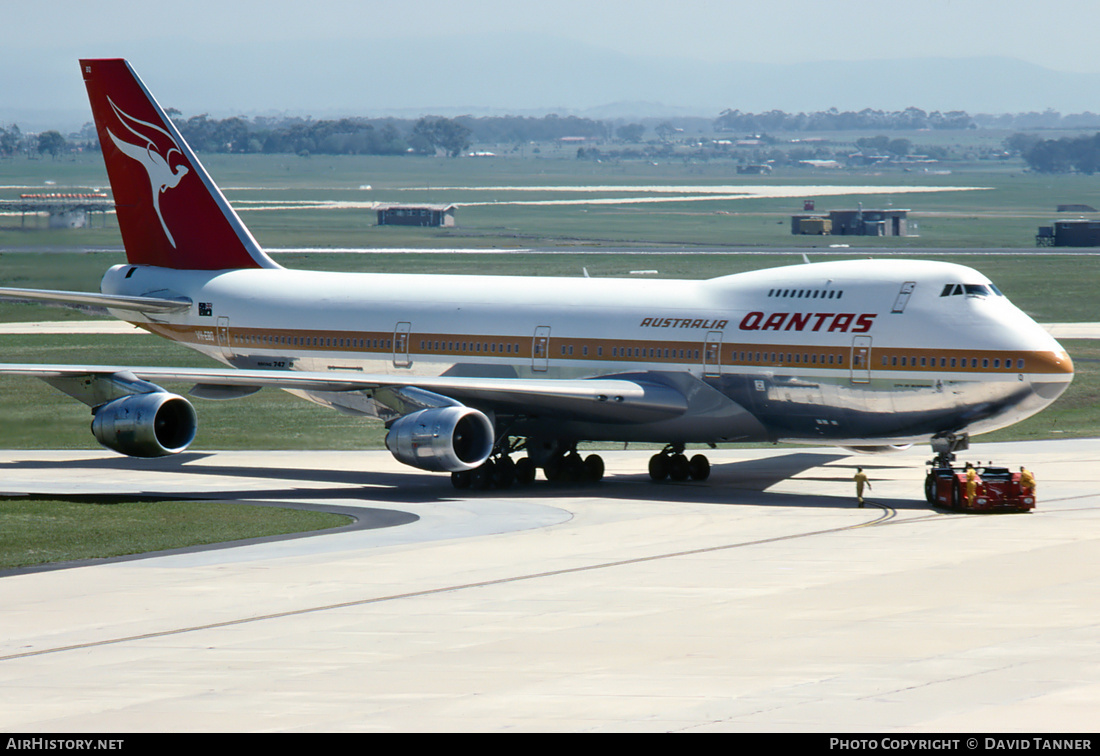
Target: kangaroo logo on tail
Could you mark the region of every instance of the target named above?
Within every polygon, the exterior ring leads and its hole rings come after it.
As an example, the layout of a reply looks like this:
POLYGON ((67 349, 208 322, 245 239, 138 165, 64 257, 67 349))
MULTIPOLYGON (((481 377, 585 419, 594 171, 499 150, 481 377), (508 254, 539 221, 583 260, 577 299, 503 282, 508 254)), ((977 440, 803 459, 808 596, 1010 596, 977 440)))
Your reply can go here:
POLYGON ((184 270, 222 270, 279 267, 262 250, 173 123, 124 59, 83 59, 81 65, 109 179, 111 183, 120 230, 129 263, 184 270))
POLYGON ((176 247, 175 241, 166 224, 160 208, 160 195, 177 186, 182 179, 190 170, 187 165, 179 164, 172 168, 171 161, 172 153, 184 157, 179 146, 168 132, 153 124, 137 119, 121 110, 109 97, 108 102, 124 128, 145 144, 135 144, 119 138, 107 127, 107 132, 118 149, 124 154, 140 163, 145 169, 149 179, 154 207, 166 236, 172 247, 176 247), (136 129, 134 125, 153 130, 168 140, 172 146, 162 153, 153 137, 136 129))

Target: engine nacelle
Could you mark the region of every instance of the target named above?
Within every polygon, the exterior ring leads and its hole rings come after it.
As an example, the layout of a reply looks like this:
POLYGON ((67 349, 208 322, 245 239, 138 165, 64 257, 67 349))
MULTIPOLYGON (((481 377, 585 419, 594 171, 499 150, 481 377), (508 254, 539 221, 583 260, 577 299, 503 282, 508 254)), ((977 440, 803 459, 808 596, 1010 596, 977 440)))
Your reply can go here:
POLYGON ((892 453, 906 450, 912 446, 912 444, 903 444, 899 445, 863 446, 850 446, 840 447, 846 450, 864 454, 892 453))
POLYGON ((405 415, 392 423, 385 440, 387 447, 399 462, 421 469, 440 472, 455 472, 471 470, 483 464, 491 453, 495 438, 493 424, 486 415, 479 411, 465 406, 450 406, 439 408, 429 408, 405 415))
POLYGON ((190 403, 181 396, 162 391, 125 396, 95 408, 91 428, 97 440, 106 447, 126 455, 140 457, 158 457, 182 452, 194 439, 197 426, 196 412, 190 403))

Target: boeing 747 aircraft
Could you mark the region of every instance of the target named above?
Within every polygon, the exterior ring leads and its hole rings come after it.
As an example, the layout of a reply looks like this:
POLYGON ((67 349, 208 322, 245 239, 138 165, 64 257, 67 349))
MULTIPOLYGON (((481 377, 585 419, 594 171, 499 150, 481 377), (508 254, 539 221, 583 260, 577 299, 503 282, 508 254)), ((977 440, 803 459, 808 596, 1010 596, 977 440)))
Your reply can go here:
POLYGON ((228 366, 204 370, 119 366, 0 364, 0 373, 36 376, 92 408, 94 437, 112 450, 142 458, 179 453, 194 439, 197 417, 191 402, 160 387, 157 382, 190 382, 197 397, 232 398, 274 386, 339 411, 381 419, 388 427, 387 447, 399 461, 418 469, 448 473, 457 487, 527 484, 541 468, 548 479, 597 480, 603 476, 603 460, 576 452, 581 441, 658 442, 666 447, 649 462, 653 479, 706 479, 710 466, 704 454, 685 455, 688 444, 793 441, 875 450, 928 442, 941 456, 965 445, 969 436, 1011 425, 1045 408, 1067 388, 1074 372, 1067 352, 980 273, 967 267, 939 262, 868 260, 803 264, 699 281, 306 272, 281 268, 261 249, 178 131, 124 59, 80 61, 114 196, 128 263, 107 270, 98 293, 3 289, 4 297, 101 304, 118 318, 199 351, 228 366))

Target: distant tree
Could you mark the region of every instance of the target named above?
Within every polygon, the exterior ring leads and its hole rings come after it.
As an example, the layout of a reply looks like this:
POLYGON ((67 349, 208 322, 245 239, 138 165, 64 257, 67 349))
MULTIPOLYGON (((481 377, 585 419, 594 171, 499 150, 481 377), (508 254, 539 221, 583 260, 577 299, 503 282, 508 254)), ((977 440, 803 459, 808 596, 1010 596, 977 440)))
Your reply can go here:
POLYGON ((1041 141, 1042 141, 1040 136, 1030 133, 1017 132, 1006 138, 1003 143, 1006 150, 1011 153, 1015 154, 1022 155, 1029 151, 1041 141))
POLYGON ((889 149, 890 141, 889 137, 881 135, 873 137, 864 137, 856 140, 857 147, 866 152, 881 153, 885 152, 889 149))
POLYGON ((37 151, 41 154, 50 154, 54 159, 67 148, 67 143, 63 136, 56 130, 43 132, 38 136, 37 151))
POLYGON ((619 139, 626 142, 635 143, 640 142, 645 131, 645 126, 638 123, 632 123, 621 126, 616 129, 616 134, 619 139))
POLYGON ((1100 132, 1093 136, 1083 136, 1075 138, 1063 138, 1055 140, 1040 140, 1022 155, 1032 170, 1043 173, 1064 173, 1077 172, 1090 175, 1100 170, 1100 132))
POLYGON ((909 155, 913 149, 910 140, 902 138, 898 138, 888 141, 887 149, 890 153, 899 157, 903 157, 909 155))
POLYGON ((18 150, 20 141, 22 136, 19 127, 13 123, 8 129, 0 127, 0 156, 11 156, 18 150))
POLYGON ((424 117, 419 119, 413 128, 410 140, 414 149, 423 152, 441 150, 450 157, 456 157, 470 147, 470 129, 455 120, 438 117, 424 117))

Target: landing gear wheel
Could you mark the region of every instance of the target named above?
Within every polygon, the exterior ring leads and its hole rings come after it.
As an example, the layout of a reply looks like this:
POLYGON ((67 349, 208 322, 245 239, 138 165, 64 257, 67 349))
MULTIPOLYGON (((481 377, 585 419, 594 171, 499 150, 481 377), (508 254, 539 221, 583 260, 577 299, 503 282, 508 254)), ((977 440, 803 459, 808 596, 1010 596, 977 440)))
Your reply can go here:
POLYGON ((935 477, 932 473, 928 473, 926 476, 924 488, 927 502, 932 505, 936 504, 935 485, 935 477))
POLYGON ((510 457, 504 456, 497 460, 494 466, 492 476, 492 482, 495 487, 504 489, 510 487, 515 481, 516 477, 515 464, 510 457))
POLYGON ((584 461, 575 451, 565 456, 563 471, 563 481, 571 483, 580 482, 584 480, 585 468, 584 461))
POLYGON ((564 464, 564 455, 554 455, 548 459, 543 467, 543 472, 547 481, 554 482, 561 480, 563 478, 564 464))
POLYGON ((604 462, 599 455, 593 454, 585 458, 583 464, 583 476, 586 481, 591 482, 599 482, 603 478, 605 471, 605 467, 604 462))
POLYGON ((660 482, 664 480, 668 477, 670 464, 668 455, 661 453, 652 456, 649 461, 648 470, 651 479, 655 482, 660 482))
POLYGON ((470 485, 473 489, 482 490, 488 489, 493 482, 494 464, 491 460, 488 460, 478 467, 470 471, 470 485))
POLYGON ((698 481, 704 481, 708 479, 710 474, 710 464, 708 458, 704 455, 698 454, 691 457, 689 464, 690 475, 691 479, 698 481))
POLYGON ((687 457, 683 454, 673 454, 669 461, 669 477, 675 481, 682 481, 687 480, 690 474, 690 466, 687 457))
POLYGON ((451 473, 451 481, 454 488, 460 490, 464 490, 469 488, 471 484, 471 478, 470 471, 457 471, 451 473))
POLYGON ((515 480, 518 485, 525 486, 532 484, 535 480, 537 470, 529 457, 524 457, 515 462, 515 480))

